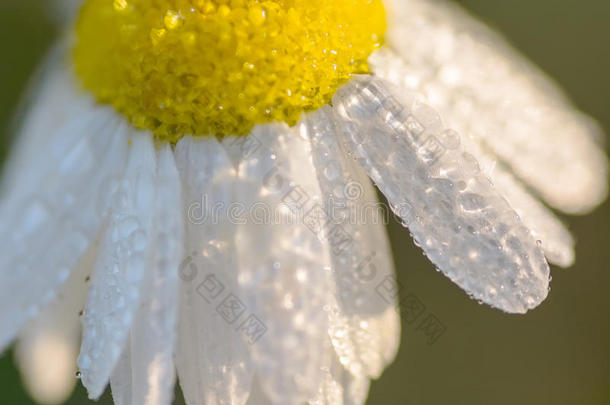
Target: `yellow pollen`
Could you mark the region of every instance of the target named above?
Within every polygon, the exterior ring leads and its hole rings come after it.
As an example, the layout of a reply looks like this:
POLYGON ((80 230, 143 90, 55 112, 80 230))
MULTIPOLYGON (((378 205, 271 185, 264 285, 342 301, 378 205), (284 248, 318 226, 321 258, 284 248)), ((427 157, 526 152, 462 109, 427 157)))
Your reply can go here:
POLYGON ((207 136, 246 135, 255 124, 281 120, 293 126, 303 112, 313 110, 329 103, 337 88, 354 74, 370 73, 367 61, 369 54, 382 45, 385 28, 385 11, 380 0, 86 0, 77 22, 77 41, 74 51, 75 69, 84 87, 93 93, 99 102, 111 105, 137 127, 152 130, 157 140, 175 142, 184 135, 207 136))

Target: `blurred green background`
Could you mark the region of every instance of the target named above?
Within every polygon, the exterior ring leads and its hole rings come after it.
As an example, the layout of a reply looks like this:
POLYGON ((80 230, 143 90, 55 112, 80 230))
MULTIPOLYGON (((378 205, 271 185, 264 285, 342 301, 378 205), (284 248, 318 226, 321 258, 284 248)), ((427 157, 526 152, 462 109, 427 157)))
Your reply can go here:
MULTIPOLYGON (((551 295, 540 307, 524 316, 511 316, 477 304, 432 267, 413 244, 408 233, 397 224, 391 224, 390 230, 399 280, 408 292, 416 295, 426 307, 426 313, 434 314, 446 328, 446 332, 432 345, 428 345, 425 334, 413 324, 403 324, 402 344, 397 360, 372 387, 368 404, 405 405, 445 404, 610 404, 610 204, 606 203, 589 216, 565 218, 578 240, 576 265, 568 270, 554 268, 551 295)), ((560 83, 580 108, 598 119, 606 130, 610 131, 610 0, 460 0, 461 4, 504 33, 514 44, 560 83)), ((0 0, 0 158, 6 155, 10 136, 8 125, 27 80, 57 32, 43 11, 44 0, 0 0)), ((23 389, 9 352, 0 358, 0 404, 32 404, 23 389)), ((89 404, 80 385, 68 404, 89 404)), ((100 403, 111 404, 107 394, 100 403)))

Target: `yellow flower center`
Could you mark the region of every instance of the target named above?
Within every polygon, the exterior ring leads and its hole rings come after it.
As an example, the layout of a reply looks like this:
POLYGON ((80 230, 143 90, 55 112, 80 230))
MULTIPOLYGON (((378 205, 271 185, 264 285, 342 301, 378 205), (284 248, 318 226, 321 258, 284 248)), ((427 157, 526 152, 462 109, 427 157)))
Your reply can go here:
POLYGON ((77 41, 74 51, 76 71, 84 86, 102 103, 110 104, 138 127, 152 130, 158 140, 174 142, 186 134, 201 136, 245 135, 257 123, 281 121, 294 125, 302 112, 315 109, 329 102, 338 87, 349 79, 353 73, 369 73, 367 59, 371 52, 381 46, 385 29, 385 11, 381 0, 88 0, 82 8, 77 24, 77 41))

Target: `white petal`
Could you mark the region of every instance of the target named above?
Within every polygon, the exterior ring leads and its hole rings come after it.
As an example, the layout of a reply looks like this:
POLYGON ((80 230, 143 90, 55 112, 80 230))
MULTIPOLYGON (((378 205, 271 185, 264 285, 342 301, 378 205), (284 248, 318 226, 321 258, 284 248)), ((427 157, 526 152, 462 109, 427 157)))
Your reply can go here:
POLYGON ((549 204, 570 213, 584 213, 604 200, 607 194, 607 159, 595 139, 601 132, 597 125, 577 111, 549 78, 509 46, 504 39, 466 14, 459 6, 442 1, 412 0, 387 0, 389 27, 387 35, 388 44, 405 60, 412 74, 404 80, 424 92, 429 100, 459 132, 479 138, 521 178, 539 192, 549 204))
POLYGON ((79 8, 83 2, 83 0, 54 0, 46 3, 50 14, 56 19, 58 23, 64 23, 71 20, 77 13, 79 8))
MULTIPOLYGON (((548 259, 554 263, 566 267, 571 265, 574 260, 574 241, 568 230, 554 214, 529 193, 515 177, 474 139, 464 137, 461 139, 464 149, 477 158, 482 170, 492 181, 494 185, 520 216, 527 227, 531 229, 534 237, 542 242, 542 246, 548 259)), ((383 49, 371 56, 370 61, 376 76, 386 79, 408 92, 416 85, 407 86, 406 82, 411 74, 407 65, 394 53, 388 49, 383 49)), ((450 142, 456 142, 461 140, 456 138, 450 142)), ((426 94, 424 88, 420 90, 426 94)))
MULTIPOLYGON (((574 248, 574 239, 563 223, 539 201, 532 196, 511 174, 501 167, 497 167, 490 176, 494 185, 508 201, 522 220, 525 226, 531 230, 532 235, 540 244, 548 260, 553 263, 563 267, 570 267, 574 262, 575 257, 574 248)), ((474 155, 481 159, 481 155, 474 155)))
POLYGON ((343 387, 340 382, 336 381, 330 370, 325 370, 321 372, 324 374, 325 379, 317 395, 313 400, 309 401, 309 405, 343 405, 343 395, 344 397, 343 387))
POLYGON ((339 121, 344 129, 344 139, 347 146, 387 198, 428 257, 438 268, 475 298, 505 311, 522 313, 538 305, 548 294, 549 269, 541 249, 516 214, 494 188, 486 176, 481 173, 476 158, 461 149, 449 149, 440 142, 448 135, 439 116, 434 110, 405 93, 393 94, 390 89, 395 87, 382 80, 360 76, 340 89, 334 99, 334 105, 341 116, 339 121))
POLYGON ((273 403, 267 396, 264 392, 259 381, 255 378, 252 385, 252 389, 246 405, 273 405, 273 403))
POLYGON ((90 113, 97 108, 92 97, 87 93, 83 92, 78 89, 72 69, 68 62, 68 54, 70 47, 66 41, 61 41, 52 48, 44 62, 34 76, 24 96, 18 112, 12 150, 4 167, 1 192, 3 197, 9 195, 14 196, 22 192, 28 192, 30 187, 30 176, 39 174, 38 165, 48 153, 48 145, 55 141, 55 134, 76 118, 90 113))
POLYGON ((333 345, 329 339, 322 349, 325 356, 325 364, 319 372, 323 375, 323 379, 317 393, 308 403, 310 405, 343 405, 343 400, 344 392, 342 382, 342 374, 346 371, 340 363, 335 352, 333 345))
POLYGON ((140 300, 140 292, 143 276, 153 252, 151 229, 155 194, 156 160, 152 137, 148 134, 134 134, 125 173, 115 190, 112 200, 108 223, 100 242, 100 250, 95 265, 83 323, 83 340, 78 361, 82 382, 88 390, 90 398, 97 399, 101 395, 122 352, 140 300))
POLYGON ((0 352, 8 344, 27 320, 36 315, 43 305, 51 300, 96 236, 105 215, 104 195, 105 183, 124 168, 126 140, 120 137, 121 133, 113 131, 116 122, 114 112, 101 108, 76 118, 56 132, 47 134, 53 139, 45 146, 45 152, 31 158, 35 170, 27 180, 27 186, 13 194, 9 194, 0 207, 0 240, 4 241, 0 264, 3 280, 0 284, 0 304, 3 310, 0 316, 0 352))
POLYGON ((300 136, 297 130, 282 124, 257 126, 245 141, 260 147, 240 148, 238 142, 236 150, 248 152, 239 165, 238 201, 248 207, 250 221, 238 228, 236 241, 240 268, 240 283, 247 311, 252 317, 249 324, 261 323, 267 331, 251 347, 259 380, 265 392, 275 402, 283 404, 299 404, 311 398, 317 391, 323 377, 319 371, 324 362, 320 350, 327 338, 327 315, 325 307, 330 291, 330 260, 326 247, 324 223, 317 220, 322 209, 320 191, 311 159, 311 148, 308 140, 300 136))
POLYGON ((326 208, 331 217, 336 238, 335 243, 331 243, 331 255, 336 291, 331 299, 338 302, 330 311, 330 331, 332 342, 343 365, 353 373, 378 378, 385 367, 395 357, 400 337, 400 324, 397 312, 398 304, 395 296, 380 294, 380 287, 388 283, 394 285, 394 272, 388 240, 384 227, 386 220, 383 208, 378 202, 375 192, 367 176, 344 151, 339 143, 338 129, 334 125, 334 120, 329 106, 306 116, 302 129, 312 141, 313 158, 326 208), (384 328, 377 324, 382 318, 394 316, 394 322, 385 323, 384 328))
POLYGON ((76 376, 76 362, 80 340, 81 331, 79 313, 84 308, 87 288, 86 284, 93 267, 93 262, 97 249, 94 245, 83 257, 74 271, 53 302, 32 321, 23 330, 19 337, 15 353, 19 369, 24 380, 25 385, 33 399, 42 404, 60 404, 67 400, 72 392, 77 381, 76 376))
POLYGON ((176 339, 179 282, 177 269, 182 259, 183 241, 183 223, 180 181, 170 146, 166 145, 158 154, 156 197, 153 208, 153 242, 152 255, 143 286, 142 301, 131 329, 130 338, 123 355, 111 379, 112 393, 116 405, 170 405, 174 395, 175 371, 173 358, 176 339))
POLYGON ((364 376, 354 376, 349 373, 345 372, 341 375, 343 376, 344 398, 344 405, 363 405, 366 401, 368 397, 370 386, 370 380, 364 376))
POLYGON ((196 405, 245 404, 250 391, 254 372, 248 348, 237 328, 241 320, 234 320, 231 313, 224 312, 222 303, 237 303, 242 295, 238 287, 238 269, 235 244, 235 226, 222 211, 215 211, 214 207, 226 208, 232 201, 234 189, 238 186, 235 180, 235 170, 224 149, 216 139, 194 139, 186 137, 177 144, 176 156, 184 191, 184 210, 186 218, 186 257, 179 268, 182 280, 179 341, 176 361, 181 385, 187 404, 196 405))
POLYGON ((355 374, 351 373, 344 368, 335 354, 331 352, 328 361, 328 366, 321 371, 325 378, 316 397, 308 403, 311 405, 363 405, 366 401, 368 395, 370 384, 370 380, 365 374, 355 374))
POLYGON ((113 401, 115 405, 129 404, 133 402, 134 396, 133 388, 135 387, 134 374, 132 367, 134 360, 132 357, 132 352, 135 351, 132 345, 133 341, 130 336, 127 342, 110 378, 110 382, 113 401))
POLYGON ((77 380, 75 376, 76 368, 76 359, 78 351, 78 339, 67 335, 66 331, 61 331, 51 327, 35 325, 36 331, 28 330, 18 345, 20 367, 28 392, 37 403, 44 404, 60 404, 67 400, 71 394, 77 380), (34 334, 30 336, 30 332, 34 334))

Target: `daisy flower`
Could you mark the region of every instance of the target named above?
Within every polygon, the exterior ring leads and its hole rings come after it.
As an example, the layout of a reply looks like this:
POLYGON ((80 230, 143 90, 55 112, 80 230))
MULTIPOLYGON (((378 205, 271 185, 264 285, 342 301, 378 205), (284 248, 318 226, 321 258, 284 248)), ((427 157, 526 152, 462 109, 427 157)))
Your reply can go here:
POLYGON ((0 212, 3 241, 0 326, 0 351, 17 338, 16 356, 32 396, 44 403, 60 403, 72 389, 76 371, 93 399, 98 399, 110 383, 115 404, 164 405, 171 403, 177 378, 188 404, 363 404, 372 378, 378 378, 397 352, 400 330, 396 287, 389 245, 378 208, 374 182, 433 265, 475 299, 509 313, 524 313, 546 299, 550 277, 548 261, 566 267, 574 261, 574 241, 569 232, 544 203, 570 214, 587 213, 606 197, 607 159, 598 145, 600 131, 592 120, 578 111, 543 73, 519 56, 502 39, 452 4, 431 0, 86 0, 42 69, 18 131, 14 153, 6 168, 0 212))

